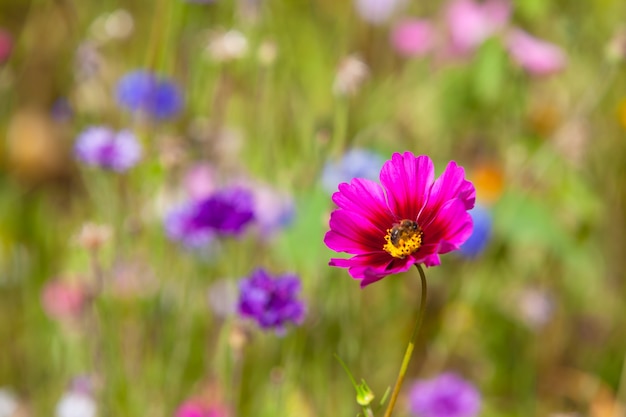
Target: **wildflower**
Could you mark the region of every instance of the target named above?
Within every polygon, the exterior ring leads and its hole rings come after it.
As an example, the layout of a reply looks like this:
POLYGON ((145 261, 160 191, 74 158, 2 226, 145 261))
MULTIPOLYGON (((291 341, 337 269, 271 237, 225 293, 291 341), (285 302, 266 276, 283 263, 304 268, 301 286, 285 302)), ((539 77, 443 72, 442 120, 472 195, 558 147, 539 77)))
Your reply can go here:
POLYGON ((260 233, 263 238, 268 239, 275 235, 276 232, 290 224, 294 218, 295 212, 294 202, 292 196, 287 193, 262 183, 256 183, 250 188, 253 190, 254 210, 254 217, 260 233))
POLYGON ((547 324, 553 316, 555 308, 555 302, 552 295, 544 289, 537 287, 529 287, 520 291, 516 296, 517 308, 517 313, 521 321, 525 324, 532 330, 539 330, 547 324))
POLYGON ((428 20, 406 19, 396 24, 391 33, 391 43, 394 49, 401 55, 407 57, 415 57, 423 56, 431 50, 434 44, 434 29, 432 24, 428 20))
POLYGON ((536 38, 518 28, 510 32, 507 38, 507 46, 512 59, 531 75, 543 76, 552 74, 563 70, 567 63, 567 58, 564 51, 556 45, 536 38))
POLYGON ((321 180, 323 189, 331 193, 337 190, 338 183, 347 182, 356 177, 372 180, 377 179, 381 168, 385 160, 378 154, 368 150, 355 148, 348 151, 343 155, 339 161, 333 162, 327 162, 324 167, 321 180))
POLYGON ((10 33, 0 27, 0 65, 4 64, 10 57, 13 47, 14 42, 12 37, 10 33))
POLYGON ((428 156, 415 157, 410 151, 403 154, 396 153, 383 166, 379 176, 382 186, 370 180, 357 178, 348 183, 342 183, 332 198, 338 208, 331 213, 329 230, 323 240, 330 249, 355 255, 348 259, 332 258, 329 265, 347 268, 354 279, 360 279, 362 288, 383 278, 388 275, 405 271, 415 264, 440 265, 439 255, 458 249, 472 234, 472 220, 468 211, 474 206, 475 190, 471 182, 465 179, 464 169, 451 161, 439 178, 435 180, 433 163, 428 156))
POLYGON ((464 256, 470 258, 475 258, 483 252, 489 242, 492 226, 492 219, 490 210, 481 205, 477 205, 469 212, 473 221, 473 230, 471 236, 460 246, 460 253, 464 256))
POLYGON ((17 411, 19 407, 19 403, 17 398, 13 392, 5 388, 0 388, 0 417, 9 417, 14 416, 17 411))
POLYGON ((354 3, 356 11, 361 18, 365 21, 372 24, 378 25, 382 24, 390 18, 394 13, 397 10, 406 3, 406 0, 355 0, 354 3))
POLYGON ((488 0, 482 3, 476 2, 472 0, 454 0, 448 6, 446 16, 452 50, 459 55, 466 55, 473 52, 477 48, 487 39, 495 34, 505 26, 510 18, 511 6, 509 2, 505 0, 488 0))
POLYGON ((82 312, 88 300, 88 295, 86 290, 79 285, 67 282, 57 279, 48 282, 44 285, 41 298, 44 311, 51 318, 60 321, 77 318, 82 312))
POLYGON ((108 127, 100 126, 94 126, 85 130, 78 136, 75 146, 75 151, 76 157, 88 165, 91 165, 118 172, 122 172, 127 170, 134 166, 141 158, 141 148, 137 139, 133 133, 127 130, 116 132, 108 127))
POLYGON ((248 53, 248 42, 245 36, 240 32, 236 30, 230 30, 226 32, 213 35, 208 44, 205 53, 213 60, 217 62, 229 62, 243 58, 248 53))
POLYGON ((211 165, 199 163, 187 170, 183 180, 184 187, 188 195, 192 198, 196 200, 208 197, 210 195, 216 190, 216 174, 215 170, 211 165))
POLYGON ((240 187, 234 187, 227 189, 221 190, 201 200, 193 200, 171 211, 165 220, 166 232, 171 239, 182 242, 187 247, 196 248, 208 245, 216 234, 231 235, 240 235, 246 226, 254 219, 253 204, 253 196, 249 191, 240 187))
POLYGON ((96 251, 106 243, 111 237, 113 232, 112 229, 109 225, 99 224, 89 222, 83 224, 80 231, 76 237, 77 244, 85 249, 92 251, 96 251))
POLYGON ((364 62, 358 57, 354 55, 349 55, 341 61, 337 70, 332 89, 335 95, 340 96, 352 96, 357 93, 369 75, 369 69, 366 63, 364 62))
POLYGON ((255 320, 262 329, 273 329, 279 334, 283 334, 285 330, 285 324, 289 322, 300 325, 304 318, 305 308, 303 303, 296 298, 302 286, 297 276, 288 274, 273 278, 264 269, 256 269, 249 278, 241 280, 239 287, 240 291, 238 306, 238 310, 241 315, 255 320))
POLYGON ((97 414, 97 406, 95 401, 91 394, 91 389, 78 386, 74 386, 65 393, 63 395, 57 404, 55 412, 55 417, 95 417, 97 414))
POLYGON ((481 399, 480 394, 474 386, 457 375, 453 373, 444 373, 432 379, 420 381, 416 382, 411 389, 409 395, 409 408, 413 415, 417 417, 473 417, 477 415, 480 409, 481 403, 481 399))
POLYGON ((187 400, 179 406, 175 413, 175 417, 227 417, 229 414, 227 410, 221 405, 208 405, 198 400, 187 400))
POLYGON ((136 70, 125 75, 118 83, 116 89, 116 96, 119 104, 131 112, 144 114, 152 118, 159 120, 172 118, 178 114, 183 106, 183 101, 182 94, 179 89, 173 82, 166 78, 160 78, 151 72, 143 70, 136 70))

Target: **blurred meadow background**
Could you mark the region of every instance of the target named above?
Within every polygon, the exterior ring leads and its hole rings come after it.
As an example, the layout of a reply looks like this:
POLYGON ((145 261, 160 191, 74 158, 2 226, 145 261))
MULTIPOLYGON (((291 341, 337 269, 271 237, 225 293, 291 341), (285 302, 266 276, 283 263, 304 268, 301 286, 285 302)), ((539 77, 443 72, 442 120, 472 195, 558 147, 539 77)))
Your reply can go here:
POLYGON ((413 382, 455 373, 481 393, 480 416, 573 416, 614 417, 626 415, 626 256, 626 3, 621 0, 586 2, 545 1, 289 0, 142 1, 0 0, 0 417, 149 416, 203 417, 354 416, 361 412, 352 384, 334 355, 340 356, 357 380, 364 378, 376 396, 374 409, 396 377, 419 304, 420 282, 415 270, 389 277, 362 290, 345 270, 327 266, 332 253, 323 243, 336 186, 355 177, 377 178, 381 165, 396 151, 430 155, 439 174, 450 159, 459 162, 476 186, 475 233, 462 250, 443 256, 441 266, 426 269, 430 295, 418 344, 394 416, 472 417, 456 413, 417 416, 410 405, 413 382), (237 308, 242 280, 260 269, 269 275, 295 277, 302 284, 294 302, 303 309, 281 329, 263 326, 237 308), (199 200, 238 211, 219 199, 233 190, 243 194, 254 215, 235 227, 205 234, 181 226, 178 216, 199 200))

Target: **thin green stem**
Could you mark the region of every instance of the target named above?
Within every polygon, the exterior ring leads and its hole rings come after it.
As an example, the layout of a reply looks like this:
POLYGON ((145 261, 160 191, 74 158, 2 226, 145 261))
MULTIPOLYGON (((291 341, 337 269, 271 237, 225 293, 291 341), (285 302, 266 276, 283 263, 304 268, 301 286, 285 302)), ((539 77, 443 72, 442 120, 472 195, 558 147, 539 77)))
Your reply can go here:
POLYGON ((399 373, 386 410, 384 417, 390 417, 392 413, 407 371, 408 367, 415 345, 416 338, 419 332, 424 314, 425 310, 427 295, 427 284, 425 275, 421 265, 417 264, 416 266, 420 275, 421 281, 421 292, 420 305, 417 317, 410 340, 407 346, 399 373))

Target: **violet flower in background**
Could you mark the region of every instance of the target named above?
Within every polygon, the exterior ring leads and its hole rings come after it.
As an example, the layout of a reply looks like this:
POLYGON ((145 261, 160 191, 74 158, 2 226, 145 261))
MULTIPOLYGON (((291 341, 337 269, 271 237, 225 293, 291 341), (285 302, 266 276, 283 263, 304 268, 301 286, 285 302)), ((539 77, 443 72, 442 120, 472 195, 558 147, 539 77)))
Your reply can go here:
POLYGON ((292 196, 286 192, 274 188, 266 184, 262 184, 256 183, 251 188, 253 193, 255 222, 263 239, 270 239, 280 230, 288 226, 293 220, 295 216, 295 204, 292 196))
POLYGON ((72 382, 70 387, 63 395, 56 406, 55 413, 55 417, 96 417, 97 413, 97 405, 92 393, 91 383, 87 377, 77 377, 72 382))
POLYGON ((432 379, 417 381, 412 387, 409 394, 409 408, 412 414, 416 417, 474 417, 478 415, 481 405, 481 397, 479 392, 472 384, 453 373, 444 373, 432 379))
POLYGON ((166 78, 160 78, 151 72, 142 70, 138 70, 126 74, 118 83, 116 89, 116 95, 119 105, 133 113, 142 113, 156 120, 160 120, 172 118, 180 112, 183 106, 183 99, 181 91, 173 82, 166 78))
POLYGON ((461 246, 459 252, 464 256, 470 258, 474 258, 480 255, 486 248, 490 240, 493 220, 489 209, 481 205, 476 205, 469 213, 473 220, 474 225, 472 235, 461 246))
POLYGON ((433 25, 429 21, 421 19, 406 19, 399 22, 393 27, 390 40, 392 46, 397 53, 406 57, 417 57, 424 56, 432 50, 435 40, 435 31, 433 25))
POLYGON ((241 316, 255 320, 262 329, 274 329, 279 336, 285 333, 285 324, 290 323, 298 325, 304 321, 305 308, 304 303, 297 298, 301 288, 299 277, 289 274, 273 277, 263 269, 257 269, 247 278, 241 280, 239 286, 240 292, 238 306, 238 311, 241 316))
POLYGON ((167 235, 173 240, 177 241, 190 248, 197 248, 205 246, 211 242, 216 235, 240 235, 244 230, 254 219, 254 207, 253 196, 251 192, 241 187, 233 187, 218 191, 203 199, 190 201, 183 205, 171 211, 165 218, 165 227, 167 235))
POLYGON ((134 166, 141 158, 141 148, 137 139, 133 133, 127 130, 116 132, 108 127, 100 126, 96 126, 85 129, 78 137, 75 144, 75 154, 77 158, 86 164, 118 172, 122 172, 127 170, 134 166))
POLYGON ((447 6, 446 19, 453 54, 454 53, 462 56, 467 55, 475 51, 482 43, 502 29, 508 24, 511 11, 511 4, 506 0, 488 0, 484 2, 476 2, 473 0, 454 0, 447 6))
POLYGON ((514 29, 507 35, 507 46, 512 59, 531 75, 542 76, 549 75, 563 70, 567 64, 567 57, 564 51, 558 46, 534 37, 520 29, 514 29))
POLYGON ((321 180, 322 186, 327 192, 332 193, 336 191, 339 183, 349 182, 354 178, 363 178, 374 181, 378 179, 380 170, 385 160, 378 154, 368 150, 355 148, 347 151, 338 161, 330 161, 326 163, 323 169, 321 180))
POLYGON ((208 197, 216 190, 217 184, 217 174, 215 169, 208 164, 198 163, 186 171, 183 181, 184 189, 190 197, 195 200, 199 200, 208 197))

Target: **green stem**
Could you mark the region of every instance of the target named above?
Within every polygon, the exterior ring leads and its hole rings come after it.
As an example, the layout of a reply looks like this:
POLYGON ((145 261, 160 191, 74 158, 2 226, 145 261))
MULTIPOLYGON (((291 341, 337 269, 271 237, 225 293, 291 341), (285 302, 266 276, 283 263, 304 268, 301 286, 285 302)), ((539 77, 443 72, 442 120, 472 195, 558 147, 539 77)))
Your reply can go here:
POLYGON ((421 294, 420 305, 415 325, 409 342, 406 349, 400 370, 387 408, 384 417, 390 417, 393 410, 407 371, 408 367, 415 345, 415 341, 421 325, 425 310, 427 294, 427 284, 425 275, 421 265, 416 264, 421 280, 421 294))

